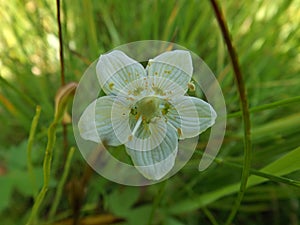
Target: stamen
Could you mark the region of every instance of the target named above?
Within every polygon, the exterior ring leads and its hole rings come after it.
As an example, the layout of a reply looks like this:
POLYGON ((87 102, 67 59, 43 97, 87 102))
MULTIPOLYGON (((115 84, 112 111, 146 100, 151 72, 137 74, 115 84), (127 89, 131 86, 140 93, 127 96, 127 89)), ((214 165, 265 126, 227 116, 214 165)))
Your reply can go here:
POLYGON ((138 129, 142 122, 143 120, 141 115, 138 119, 136 124, 132 132, 132 133, 128 138, 128 139, 130 142, 138 129))

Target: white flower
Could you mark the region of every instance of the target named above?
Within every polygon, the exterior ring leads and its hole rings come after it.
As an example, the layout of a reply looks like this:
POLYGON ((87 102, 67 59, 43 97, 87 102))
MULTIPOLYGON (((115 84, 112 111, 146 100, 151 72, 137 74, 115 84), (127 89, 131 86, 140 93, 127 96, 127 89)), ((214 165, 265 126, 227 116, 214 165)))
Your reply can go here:
POLYGON ((98 143, 105 140, 108 145, 115 146, 124 144, 127 152, 130 156, 134 165, 141 174, 149 179, 158 180, 163 177, 173 168, 178 150, 178 140, 194 137, 198 135, 214 124, 216 117, 214 109, 207 103, 200 99, 185 95, 190 84, 193 71, 191 55, 188 51, 176 50, 163 53, 148 62, 146 69, 139 63, 129 57, 121 51, 116 50, 100 56, 96 69, 97 75, 100 85, 107 96, 98 98, 86 108, 81 117, 78 124, 81 137, 98 143))

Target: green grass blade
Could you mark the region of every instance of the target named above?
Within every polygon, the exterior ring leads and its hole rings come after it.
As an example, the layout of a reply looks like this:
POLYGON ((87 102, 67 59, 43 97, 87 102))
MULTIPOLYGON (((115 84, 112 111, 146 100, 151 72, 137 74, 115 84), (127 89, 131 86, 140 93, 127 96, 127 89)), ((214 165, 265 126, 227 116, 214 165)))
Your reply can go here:
MULTIPOLYGON (((239 191, 239 182, 231 185, 226 186, 215 191, 209 192, 198 197, 192 198, 177 204, 169 209, 169 212, 175 214, 193 211, 208 205, 213 202, 221 198, 235 193, 239 191)), ((300 170, 300 165, 299 161, 300 157, 300 146, 280 158, 261 169, 260 171, 265 173, 272 174, 275 176, 283 176, 298 170, 300 170)), ((251 175, 249 178, 247 188, 263 183, 269 180, 267 178, 251 175)))

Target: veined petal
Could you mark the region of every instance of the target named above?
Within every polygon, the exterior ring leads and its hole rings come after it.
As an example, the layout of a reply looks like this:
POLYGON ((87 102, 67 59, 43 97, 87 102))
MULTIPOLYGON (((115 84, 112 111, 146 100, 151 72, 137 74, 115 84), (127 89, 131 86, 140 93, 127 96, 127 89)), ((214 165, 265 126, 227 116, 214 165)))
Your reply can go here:
MULTIPOLYGON (((142 122, 142 123, 137 130, 137 132, 129 138, 127 143, 125 144, 128 148, 139 151, 149 151, 155 148, 161 144, 164 140, 164 138, 166 138, 168 130, 167 129, 167 124, 164 120, 163 118, 159 118, 157 117, 152 119, 150 123, 142 122)), ((134 130, 134 127, 132 122, 130 122, 132 129, 130 130, 134 130)))
POLYGON ((198 98, 186 96, 181 96, 181 97, 169 100, 172 106, 166 115, 169 123, 173 125, 178 132, 180 140, 181 139, 194 137, 205 131, 205 130, 213 125, 217 116, 215 111, 210 104, 198 98))
POLYGON ((134 101, 127 99, 127 97, 123 97, 122 95, 114 97, 114 102, 112 103, 111 110, 110 118, 111 120, 110 122, 115 135, 116 136, 120 143, 125 144, 128 140, 128 138, 131 134, 131 130, 129 124, 129 120, 131 108, 134 101))
POLYGON ((103 97, 99 98, 89 105, 84 112, 80 119, 78 124, 79 128, 80 134, 83 138, 87 140, 91 140, 95 142, 106 141, 108 145, 115 146, 122 144, 116 135, 116 133, 112 125, 112 105, 122 105, 118 108, 123 110, 118 111, 118 116, 120 120, 121 120, 129 116, 129 108, 121 104, 116 97, 108 96, 103 97))
POLYGON ((146 151, 140 150, 134 150, 130 148, 126 145, 126 149, 128 154, 130 155, 134 165, 139 172, 144 175, 147 179, 158 180, 162 178, 173 168, 175 161, 178 149, 178 137, 176 132, 171 125, 168 125, 167 130, 166 136, 159 145, 155 148, 151 150, 146 151))
POLYGON ((165 99, 168 98, 173 98, 177 97, 182 96, 186 93, 186 89, 185 89, 178 83, 177 82, 167 78, 163 77, 152 76, 148 76, 147 79, 148 82, 151 86, 151 90, 153 95, 160 96, 165 99))
POLYGON ((98 79, 103 90, 107 94, 118 94, 122 88, 126 86, 130 82, 142 77, 146 76, 145 70, 141 64, 127 56, 126 54, 119 50, 115 50, 107 54, 101 55, 99 59, 96 67, 96 71, 98 79))
POLYGON ((101 142, 99 135, 98 136, 95 120, 95 112, 96 104, 97 100, 95 100, 86 108, 79 120, 78 125, 80 135, 83 139, 92 141, 97 143, 101 142))
POLYGON ((180 86, 186 91, 188 87, 188 83, 190 82, 193 72, 192 59, 190 54, 188 51, 180 50, 175 50, 173 51, 165 52, 150 60, 146 69, 149 76, 156 76, 165 78, 170 80, 176 83, 180 86))

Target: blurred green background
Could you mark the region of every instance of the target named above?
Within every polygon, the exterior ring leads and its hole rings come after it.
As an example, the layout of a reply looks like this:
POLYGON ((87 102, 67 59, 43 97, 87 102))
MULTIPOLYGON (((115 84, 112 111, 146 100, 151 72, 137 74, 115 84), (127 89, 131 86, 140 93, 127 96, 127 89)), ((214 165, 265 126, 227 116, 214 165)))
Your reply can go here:
MULTIPOLYGON (((198 172, 197 167, 205 143, 200 143, 191 161, 177 174, 165 182, 146 187, 129 187, 115 184, 92 172, 87 166, 77 149, 70 154, 70 147, 76 145, 72 132, 72 125, 65 119, 65 129, 59 124, 57 128, 57 139, 54 148, 51 177, 48 191, 38 213, 38 224, 161 224, 168 225, 199 224, 223 224, 232 208, 239 186, 243 161, 243 136, 242 119, 239 115, 239 100, 229 57, 209 0, 151 0, 147 1, 97 0, 63 0, 61 4, 61 18, 66 82, 78 82, 88 65, 100 55, 119 45, 134 41, 149 39, 171 41, 183 46, 198 54, 209 65, 221 85, 229 114, 225 140, 215 163, 203 172, 198 172), (60 190, 62 194, 58 200, 54 200, 60 190), (54 201, 58 203, 53 210, 54 201)), ((229 0, 220 1, 239 59, 246 84, 251 113, 253 148, 252 173, 271 176, 264 179, 258 176, 251 175, 249 187, 233 224, 288 224, 295 225, 300 223, 300 184, 300 105, 300 0, 290 0, 229 0)), ((43 183, 42 165, 47 143, 47 130, 53 120, 55 107, 55 95, 61 85, 60 74, 59 46, 56 4, 55 0, 0 0, 0 186, 0 225, 26 224, 36 197, 43 183), (37 104, 41 106, 41 112, 32 144, 32 174, 28 170, 28 141, 31 124, 37 104)), ((70 115, 71 104, 68 109, 70 115)))

